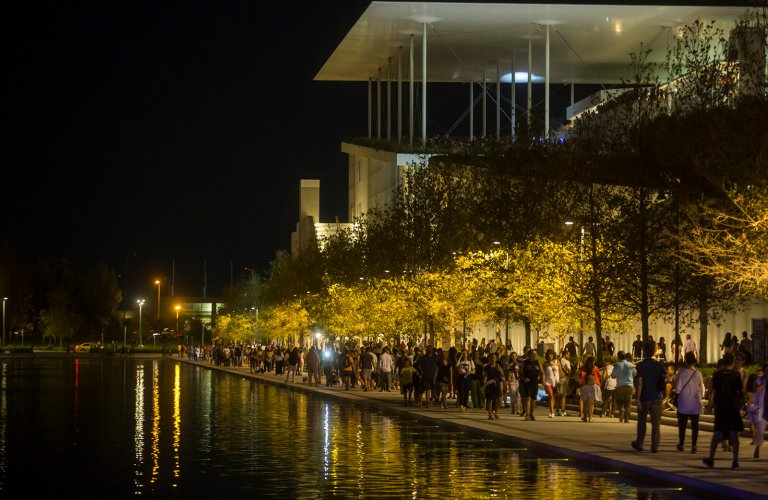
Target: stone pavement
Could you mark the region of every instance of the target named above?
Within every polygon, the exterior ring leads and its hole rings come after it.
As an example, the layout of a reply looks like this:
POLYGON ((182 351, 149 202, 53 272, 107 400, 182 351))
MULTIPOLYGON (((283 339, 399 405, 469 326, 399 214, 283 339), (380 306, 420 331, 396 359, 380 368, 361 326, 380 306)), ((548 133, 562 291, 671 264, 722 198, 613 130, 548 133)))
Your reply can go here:
POLYGON ((750 439, 742 437, 740 441, 740 471, 731 471, 732 452, 723 452, 721 445, 715 456, 715 467, 709 470, 700 460, 707 456, 712 433, 700 430, 697 454, 692 454, 690 448, 690 428, 686 436, 686 448, 684 452, 677 452, 677 427, 662 424, 660 446, 657 453, 650 453, 650 423, 648 427, 644 453, 631 449, 630 442, 635 438, 636 422, 620 423, 614 418, 593 417, 592 423, 583 422, 576 416, 548 418, 548 409, 537 407, 536 421, 525 421, 522 417, 510 415, 510 409, 501 409, 498 420, 488 420, 486 411, 472 409, 462 414, 455 406, 455 400, 450 400, 447 410, 436 407, 405 407, 401 395, 397 392, 363 391, 359 386, 346 391, 339 385, 330 387, 308 385, 297 377, 295 383, 284 383, 285 377, 272 374, 251 374, 248 367, 219 367, 206 362, 197 363, 185 360, 185 362, 253 378, 265 382, 325 397, 332 397, 424 420, 428 420, 461 430, 485 435, 547 454, 562 456, 583 463, 595 464, 601 468, 661 481, 693 494, 699 492, 726 498, 768 499, 768 445, 761 447, 762 460, 752 458, 754 446, 749 445, 750 439))

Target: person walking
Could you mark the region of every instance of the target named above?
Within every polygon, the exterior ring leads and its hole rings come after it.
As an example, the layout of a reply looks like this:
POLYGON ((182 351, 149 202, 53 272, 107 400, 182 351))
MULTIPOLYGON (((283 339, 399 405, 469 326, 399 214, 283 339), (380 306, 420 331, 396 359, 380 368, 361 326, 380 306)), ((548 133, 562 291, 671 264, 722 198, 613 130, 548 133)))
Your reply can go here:
POLYGON ((503 376, 500 366, 497 363, 497 352, 489 353, 489 362, 484 368, 484 388, 486 403, 486 409, 488 413, 488 419, 499 419, 498 410, 500 405, 501 391, 503 376))
POLYGON ((678 442, 677 451, 683 451, 687 424, 690 419, 692 432, 691 439, 691 453, 696 453, 699 427, 699 417, 703 410, 702 400, 704 391, 703 377, 696 367, 697 360, 693 352, 687 352, 684 358, 686 366, 680 369, 675 382, 674 391, 677 395, 678 442))
POLYGON ((619 421, 628 424, 631 410, 631 401, 634 388, 634 382, 635 368, 630 359, 630 355, 620 350, 617 355, 618 361, 614 365, 611 377, 616 380, 616 391, 614 395, 615 403, 615 407, 618 414, 619 421))
POLYGON ((755 446, 753 457, 759 460, 760 452, 760 448, 764 440, 764 435, 766 428, 766 417, 765 412, 767 383, 768 377, 768 364, 763 366, 762 375, 756 378, 753 389, 754 393, 753 403, 748 414, 750 424, 754 426, 753 443, 755 446))
POLYGON ((392 373, 394 366, 389 346, 386 346, 380 356, 378 365, 379 367, 379 374, 380 392, 384 391, 391 392, 392 380, 392 373))
POLYGON ((683 356, 689 352, 692 352, 698 360, 698 354, 696 342, 692 339, 690 334, 688 334, 684 343, 683 348, 683 356))
POLYGON ((433 385, 437 388, 439 388, 439 396, 438 403, 441 408, 447 409, 447 397, 453 382, 453 365, 450 361, 449 356, 449 351, 445 350, 441 354, 440 358, 437 364, 437 368, 433 385))
POLYGON ((603 387, 602 395, 603 401, 602 405, 601 418, 603 417, 612 418, 614 410, 614 395, 617 385, 616 379, 611 376, 613 372, 614 364, 611 356, 606 356, 604 359, 604 366, 601 371, 602 389, 603 387))
POLYGON ((583 403, 582 418, 584 422, 592 422, 592 418, 594 410, 595 402, 602 400, 600 385, 600 372, 598 367, 594 363, 594 358, 588 355, 580 371, 580 398, 583 403))
POLYGON ((460 412, 465 412, 468 405, 468 400, 471 383, 471 377, 474 370, 474 362, 469 358, 469 354, 467 350, 463 349, 457 361, 457 372, 458 376, 457 380, 458 390, 458 399, 460 412))
POLYGON ((637 435, 635 440, 631 442, 631 447, 638 451, 642 451, 647 427, 646 418, 650 413, 652 430, 651 443, 651 452, 656 454, 660 441, 661 401, 662 401, 665 378, 665 372, 664 365, 654 358, 656 343, 649 341, 643 344, 643 360, 636 366, 636 399, 638 415, 637 426, 637 435))
POLYGON ((556 416, 568 416, 566 409, 566 398, 571 392, 571 386, 570 382, 573 377, 573 371, 570 359, 570 351, 564 350, 560 359, 559 364, 561 371, 560 376, 561 376, 556 393, 559 400, 559 404, 556 416))
POLYGON ((714 431, 710 445, 710 452, 708 457, 703 459, 703 463, 711 469, 714 465, 714 456, 719 442, 725 438, 730 440, 730 444, 733 455, 732 470, 738 470, 739 433, 744 430, 743 421, 740 411, 743 398, 743 386, 740 375, 734 370, 734 355, 730 352, 726 352, 722 359, 723 369, 715 372, 712 377, 711 384, 711 393, 715 414, 715 420, 714 431))
POLYGON ((536 356, 536 352, 532 349, 528 349, 525 360, 522 367, 520 390, 523 406, 524 415, 525 420, 535 421, 534 410, 538 393, 538 386, 539 382, 542 377, 542 367, 536 356))
POLYGON ((548 349, 545 354, 545 361, 543 365, 543 387, 549 399, 549 418, 554 418, 555 414, 556 394, 556 388, 560 379, 560 369, 556 360, 554 351, 552 349, 548 349))

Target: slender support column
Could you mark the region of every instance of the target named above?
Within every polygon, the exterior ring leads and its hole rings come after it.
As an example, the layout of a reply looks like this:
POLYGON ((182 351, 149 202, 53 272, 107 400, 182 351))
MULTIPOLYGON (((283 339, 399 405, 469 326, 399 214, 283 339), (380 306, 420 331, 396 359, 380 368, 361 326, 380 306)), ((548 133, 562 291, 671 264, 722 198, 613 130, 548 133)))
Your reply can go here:
POLYGON ((373 78, 369 77, 368 84, 368 138, 371 139, 372 137, 372 79, 373 78))
POLYGON ((497 63, 497 70, 496 93, 496 99, 497 103, 496 110, 496 140, 500 139, 501 117, 501 77, 499 67, 497 63))
POLYGON ((423 33, 422 56, 422 76, 423 80, 422 97, 422 145, 426 147, 427 135, 427 80, 428 82, 427 73, 427 23, 423 23, 423 33))
POLYGON ((398 50, 397 77, 397 141, 400 145, 402 138, 402 46, 400 46, 398 50))
POLYGON ((545 63, 545 124, 544 135, 546 139, 549 139, 550 133, 550 26, 546 24, 546 40, 545 63))
POLYGON ((487 95, 486 74, 484 71, 482 74, 482 137, 485 138, 487 134, 487 95))
POLYGON ((409 77, 409 145, 413 145, 414 133, 414 35, 410 35, 409 77))
POLYGON ((382 127, 381 118, 381 69, 379 66, 377 74, 377 109, 376 113, 377 119, 377 139, 380 140, 381 138, 381 125, 382 127))
POLYGON ((470 108, 469 109, 469 135, 470 141, 474 141, 474 85, 473 81, 469 81, 469 104, 470 108))
POLYGON ((571 82, 570 87, 570 105, 573 106, 575 102, 575 83, 573 82, 571 82))
POLYGON ((511 131, 510 135, 513 141, 515 137, 516 121, 516 76, 515 65, 514 52, 512 53, 511 74, 511 102, 510 109, 511 131))
POLYGON ((391 57, 389 57, 387 63, 387 118, 386 133, 387 141, 391 141, 391 111, 392 107, 391 92, 391 57))
POLYGON ((527 84, 527 122, 529 137, 531 133, 532 121, 532 38, 528 40, 528 66, 527 75, 528 79, 527 84))

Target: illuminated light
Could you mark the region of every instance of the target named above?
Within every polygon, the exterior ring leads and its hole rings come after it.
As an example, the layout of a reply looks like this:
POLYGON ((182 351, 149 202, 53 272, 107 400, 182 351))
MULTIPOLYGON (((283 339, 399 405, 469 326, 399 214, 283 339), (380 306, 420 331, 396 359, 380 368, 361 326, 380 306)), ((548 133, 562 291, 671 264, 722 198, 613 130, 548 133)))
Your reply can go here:
POLYGON ((620 22, 616 22, 614 26, 614 29, 615 33, 621 35, 622 33, 622 26, 620 22))
MULTIPOLYGON (((516 71, 514 74, 516 83, 527 83, 528 79, 528 72, 520 72, 516 71)), ((512 73, 506 73, 501 76, 501 82, 506 83, 512 83, 512 73)), ((539 75, 531 74, 532 82, 544 82, 544 77, 539 75)))
POLYGON ((574 222, 572 221, 566 221, 565 224, 566 225, 570 226, 574 224, 574 222))

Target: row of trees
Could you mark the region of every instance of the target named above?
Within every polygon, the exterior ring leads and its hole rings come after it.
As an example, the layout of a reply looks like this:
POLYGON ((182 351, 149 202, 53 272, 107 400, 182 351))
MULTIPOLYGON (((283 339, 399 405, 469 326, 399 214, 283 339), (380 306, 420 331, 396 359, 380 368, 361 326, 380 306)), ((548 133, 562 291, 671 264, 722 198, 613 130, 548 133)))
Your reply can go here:
MULTIPOLYGON (((477 320, 522 323, 530 346, 533 332, 559 338, 582 328, 595 333, 599 343, 606 332, 624 332, 639 320, 644 339, 654 318, 672 320, 678 333, 698 325, 704 350, 709 321, 753 298, 766 300, 768 189, 768 109, 764 85, 755 86, 756 72, 747 65, 764 63, 765 55, 750 58, 738 36, 728 39, 711 24, 697 22, 683 29, 663 66, 668 75, 662 83, 644 48, 632 55, 625 93, 578 123, 565 143, 530 143, 523 130, 506 150, 497 148, 483 155, 443 154, 406 169, 402 186, 390 206, 369 211, 355 226, 305 250, 298 257, 278 254, 265 281, 259 280, 258 295, 246 299, 266 307, 259 330, 275 338, 298 337, 317 327, 340 336, 414 338, 429 335, 459 336, 477 320)), ((765 29, 765 11, 737 24, 736 32, 765 29)))

